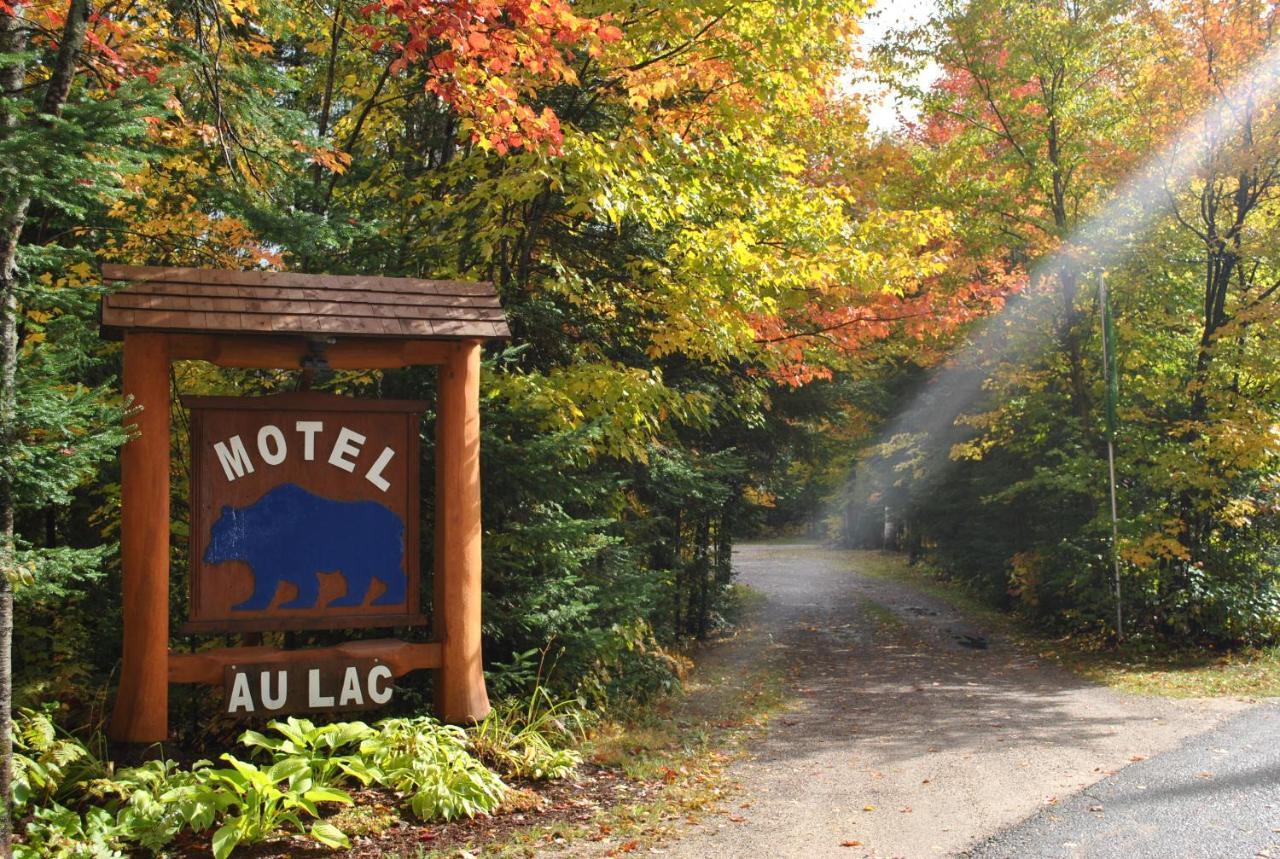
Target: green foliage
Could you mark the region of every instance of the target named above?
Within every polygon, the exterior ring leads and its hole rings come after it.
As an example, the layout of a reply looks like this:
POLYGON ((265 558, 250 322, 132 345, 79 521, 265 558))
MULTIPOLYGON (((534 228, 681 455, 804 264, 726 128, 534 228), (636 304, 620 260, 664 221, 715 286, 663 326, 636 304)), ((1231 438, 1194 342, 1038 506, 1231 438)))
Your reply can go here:
POLYGON ((122 859, 126 856, 124 835, 116 826, 115 817, 105 809, 89 808, 84 815, 55 803, 47 806, 38 806, 33 811, 33 818, 27 828, 25 841, 14 845, 14 856, 18 859, 122 859))
POLYGON ((119 838, 157 853, 170 843, 188 826, 191 804, 181 799, 194 790, 208 764, 202 762, 189 769, 184 769, 172 760, 153 760, 136 767, 124 769, 90 784, 87 793, 91 803, 104 803, 107 808, 116 807, 115 831, 119 838))
POLYGON ((286 759, 300 759, 307 761, 311 780, 316 786, 329 787, 351 780, 367 785, 376 775, 357 753, 362 742, 378 735, 377 730, 361 722, 344 722, 318 726, 309 720, 290 716, 284 722, 272 721, 268 727, 280 736, 272 737, 251 730, 241 734, 240 743, 246 747, 268 751, 276 763, 286 759))
POLYGON ((598 708, 615 707, 641 702, 677 691, 688 667, 688 662, 675 655, 660 643, 652 627, 642 619, 629 623, 616 625, 598 635, 593 651, 596 660, 581 682, 581 693, 598 708))
POLYGON ((19 809, 30 805, 43 806, 66 800, 80 791, 85 783, 105 775, 107 766, 86 744, 77 738, 60 732, 48 715, 24 709, 14 723, 14 738, 13 803, 19 809))
POLYGON ((293 830, 329 847, 349 847, 349 837, 322 814, 322 805, 351 806, 352 800, 344 787, 374 785, 396 791, 410 813, 422 820, 449 820, 491 813, 499 806, 507 789, 499 774, 485 767, 485 760, 512 777, 555 779, 568 776, 582 759, 572 745, 582 739, 587 717, 579 700, 558 701, 541 685, 527 701, 505 703, 471 732, 424 717, 386 719, 372 726, 357 721, 317 725, 299 717, 268 723, 268 732, 245 731, 240 744, 268 761, 260 765, 223 753, 221 768, 200 760, 187 769, 168 759, 114 772, 79 739, 59 733, 47 715, 25 712, 17 729, 18 760, 15 800, 32 817, 16 853, 20 856, 97 857, 124 855, 137 847, 160 853, 184 831, 209 835, 215 858, 224 859, 238 846, 255 844, 293 830))
POLYGON ((379 722, 379 734, 361 742, 360 752, 378 772, 379 782, 404 796, 410 811, 420 819, 453 819, 490 813, 500 806, 506 787, 498 776, 469 754, 467 733, 460 727, 442 724, 430 717, 389 719, 379 722))
POLYGON ((571 746, 584 738, 588 716, 583 701, 570 699, 556 701, 549 690, 539 682, 526 700, 514 700, 498 705, 482 720, 467 731, 471 747, 479 759, 508 777, 539 780, 569 777, 581 762, 581 755, 571 746))
POLYGON ((241 761, 228 753, 220 757, 231 766, 227 768, 201 768, 194 783, 172 789, 161 797, 161 801, 176 803, 182 810, 183 817, 194 830, 203 831, 219 823, 211 838, 215 859, 224 859, 239 844, 254 844, 273 836, 287 824, 327 846, 349 846, 346 836, 324 821, 318 821, 307 827, 302 817, 320 818, 318 803, 352 804, 350 796, 345 791, 318 785, 312 779, 311 761, 302 757, 282 757, 266 769, 241 761))

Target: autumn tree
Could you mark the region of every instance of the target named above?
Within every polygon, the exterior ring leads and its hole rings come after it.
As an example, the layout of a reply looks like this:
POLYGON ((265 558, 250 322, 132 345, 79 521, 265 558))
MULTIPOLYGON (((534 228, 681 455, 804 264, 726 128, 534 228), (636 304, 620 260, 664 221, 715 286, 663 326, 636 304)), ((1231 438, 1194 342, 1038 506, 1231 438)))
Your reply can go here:
POLYGON ((1028 288, 951 374, 951 391, 933 390, 900 424, 928 430, 902 433, 864 461, 860 504, 884 491, 911 509, 912 540, 929 545, 952 574, 977 584, 991 599, 1052 623, 1104 633, 1110 608, 1102 417, 1094 407, 1103 391, 1097 308, 1081 277, 1106 265, 1114 302, 1121 373, 1119 461, 1126 608, 1139 632, 1232 641, 1264 639, 1275 634, 1276 585, 1267 526, 1275 510, 1261 499, 1274 481, 1274 368, 1263 343, 1274 316, 1269 237, 1273 231, 1274 139, 1270 65, 1252 66, 1268 52, 1273 10, 1269 4, 1193 4, 1140 8, 1108 3, 1038 3, 1013 6, 968 2, 944 6, 930 23, 903 38, 903 46, 941 59, 941 77, 929 92, 917 92, 925 111, 910 134, 924 186, 943 209, 972 211, 955 258, 977 278, 1025 276, 1028 288), (1090 222, 1129 171, 1156 179, 1130 208, 1090 222), (954 423, 919 419, 927 413, 958 416, 954 423))
POLYGON ((882 74, 921 106, 920 120, 907 128, 907 146, 916 175, 903 182, 946 213, 965 213, 957 228, 957 247, 941 277, 1015 292, 1005 322, 984 332, 981 350, 963 355, 967 368, 952 368, 948 390, 934 391, 903 419, 904 433, 865 461, 851 501, 855 511, 891 502, 900 517, 910 507, 913 541, 937 541, 944 561, 958 574, 979 580, 983 591, 1002 603, 1018 592, 1011 559, 1056 544, 1063 570, 1079 564, 1096 539, 1093 523, 1103 515, 1099 462, 1101 423, 1093 406, 1099 391, 1091 352, 1094 304, 1085 283, 1088 260, 1069 243, 1089 216, 1097 212, 1149 136, 1137 120, 1146 66, 1140 61, 1148 32, 1126 4, 1100 2, 991 3, 967 0, 942 4, 927 22, 890 40, 875 57, 882 74), (936 61, 940 77, 926 89, 913 82, 923 63, 936 61), (1063 532, 1080 536, 1078 544, 1058 543, 1063 532), (1007 521, 1016 514, 1023 525, 1010 531, 1007 521), (967 510, 963 524, 954 520, 957 509, 967 510))
POLYGON ((1158 112, 1148 117, 1154 130, 1172 143, 1185 171, 1165 171, 1158 206, 1163 218, 1121 271, 1130 289, 1117 295, 1127 317, 1135 448, 1132 458, 1138 524, 1125 554, 1153 590, 1155 622, 1181 635, 1203 626, 1226 638, 1273 635, 1278 596, 1270 533, 1275 510, 1265 499, 1276 477, 1277 452, 1273 435, 1277 377, 1268 338, 1277 321, 1275 278, 1276 184, 1280 153, 1273 93, 1278 83, 1272 59, 1275 5, 1254 3, 1176 4, 1150 9, 1147 17, 1158 38, 1158 112))
POLYGON ((0 796, 4 796, 4 823, 0 840, 7 852, 10 836, 11 682, 14 588, 24 584, 83 581, 96 575, 102 551, 33 544, 17 528, 26 511, 65 505, 77 488, 93 477, 123 439, 118 403, 108 384, 94 381, 97 350, 84 323, 91 319, 97 295, 88 252, 70 236, 120 188, 121 176, 139 161, 128 149, 140 140, 148 81, 129 76, 120 57, 95 33, 87 0, 62 3, 0 3, 0 235, 0 568, 0 796), (83 76, 96 76, 87 86, 83 76))
POLYGON ((904 93, 920 100, 924 115, 917 133, 922 144, 934 151, 926 167, 946 209, 970 212, 968 255, 995 254, 997 264, 1034 275, 1031 291, 1055 293, 1053 329, 1064 364, 1063 383, 1071 411, 1082 424, 1089 419, 1091 401, 1083 351, 1081 276, 1077 265, 1037 267, 1035 263, 1061 248, 1085 218, 1096 211, 1141 144, 1139 75, 1145 34, 1124 3, 1107 0, 1069 0, 1012 4, 961 0, 944 3, 925 25, 903 34, 882 51, 882 63, 893 77, 931 60, 941 67, 942 79, 925 92, 909 82, 899 84, 904 93))

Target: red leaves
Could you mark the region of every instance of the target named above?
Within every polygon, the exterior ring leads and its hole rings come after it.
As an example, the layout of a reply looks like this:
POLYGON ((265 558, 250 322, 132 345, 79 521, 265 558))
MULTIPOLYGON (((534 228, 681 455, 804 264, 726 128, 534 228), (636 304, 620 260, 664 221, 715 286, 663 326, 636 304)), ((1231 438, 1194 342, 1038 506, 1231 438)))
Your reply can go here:
POLYGON ((622 30, 604 20, 579 16, 569 0, 458 0, 445 4, 423 0, 383 0, 362 7, 362 13, 371 20, 359 30, 378 44, 394 44, 401 54, 392 65, 392 72, 401 73, 414 64, 423 64, 429 73, 426 88, 451 106, 466 122, 472 141, 501 153, 538 146, 557 153, 563 140, 558 119, 549 109, 535 110, 526 102, 539 87, 576 77, 571 65, 579 48, 597 53, 599 44, 622 39, 622 30))
POLYGON ((1015 277, 978 279, 955 287, 930 282, 916 295, 899 296, 888 292, 863 297, 840 288, 793 311, 769 317, 757 316, 750 320, 756 332, 756 342, 772 357, 771 377, 794 388, 832 375, 828 365, 832 358, 854 356, 890 338, 909 339, 922 344, 956 330, 960 326, 1003 306, 1006 296, 1021 289, 1022 281, 1015 277))

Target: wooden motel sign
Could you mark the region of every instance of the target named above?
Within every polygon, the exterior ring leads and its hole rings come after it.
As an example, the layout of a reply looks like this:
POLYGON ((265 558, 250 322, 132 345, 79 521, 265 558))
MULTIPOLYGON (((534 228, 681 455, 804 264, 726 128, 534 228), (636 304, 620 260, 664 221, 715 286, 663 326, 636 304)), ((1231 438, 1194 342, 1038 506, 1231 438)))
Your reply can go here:
POLYGON ((420 625, 418 544, 419 430, 420 402, 362 401, 313 392, 248 398, 192 397, 183 400, 191 412, 192 476, 190 614, 184 632, 232 632, 420 625))
POLYGON ((435 710, 445 721, 472 722, 490 713, 483 670, 481 624, 480 373, 483 343, 511 337, 497 292, 490 283, 380 276, 103 265, 103 280, 123 286, 102 297, 102 335, 123 340, 122 390, 138 407, 126 417, 134 434, 121 450, 121 598, 123 621, 121 668, 108 734, 116 742, 152 744, 169 737, 170 684, 224 684, 237 713, 303 708, 325 710, 381 704, 393 678, 432 669, 435 710), (189 613, 179 632, 189 634, 247 634, 241 642, 174 650, 170 634, 172 365, 189 359, 226 367, 267 370, 437 368, 433 599, 434 639, 364 638, 295 648, 253 634, 286 630, 426 626, 419 607, 419 416, 425 404, 359 401, 310 392, 256 398, 191 398, 189 613))
MULTIPOLYGON (((419 425, 424 403, 344 398, 322 393, 308 392, 261 397, 187 397, 182 401, 190 409, 192 462, 189 618, 183 632, 210 633, 340 629, 420 625, 426 622, 419 610, 419 425)), ((224 682, 228 712, 270 714, 311 710, 361 709, 385 704, 390 697, 390 670, 375 661, 347 660, 342 663, 228 666, 224 682)))

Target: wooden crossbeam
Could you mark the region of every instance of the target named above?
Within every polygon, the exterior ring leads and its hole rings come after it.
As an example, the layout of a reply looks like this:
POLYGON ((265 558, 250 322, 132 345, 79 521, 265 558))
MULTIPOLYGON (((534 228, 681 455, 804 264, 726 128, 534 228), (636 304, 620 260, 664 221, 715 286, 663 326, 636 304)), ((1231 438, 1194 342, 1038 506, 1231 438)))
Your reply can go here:
POLYGON ((439 668, 441 664, 441 644, 437 642, 413 643, 395 639, 370 639, 325 647, 289 650, 268 646, 249 646, 218 648, 194 653, 168 653, 168 681, 172 683, 222 685, 226 667, 261 663, 305 665, 328 661, 346 659, 354 660, 376 658, 390 668, 394 676, 399 677, 413 670, 439 668))

